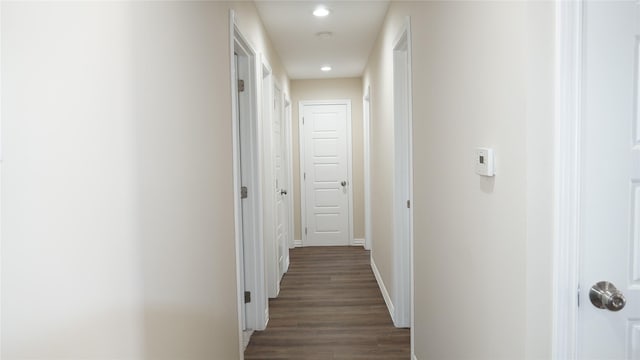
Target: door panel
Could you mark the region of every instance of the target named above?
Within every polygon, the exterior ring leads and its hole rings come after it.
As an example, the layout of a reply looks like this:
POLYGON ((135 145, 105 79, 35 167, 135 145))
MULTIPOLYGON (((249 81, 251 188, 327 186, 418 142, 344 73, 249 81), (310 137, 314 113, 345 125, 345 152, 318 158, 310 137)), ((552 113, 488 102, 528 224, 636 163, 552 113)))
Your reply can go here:
POLYGON ((583 359, 640 359, 640 173, 640 138, 638 132, 638 97, 639 75, 638 46, 640 19, 640 5, 635 1, 590 2, 585 2, 583 101, 584 105, 583 122, 581 237, 581 286, 579 314, 579 341, 578 358, 583 359), (622 291, 627 301, 625 308, 617 312, 595 307, 589 299, 589 289, 599 281, 609 281, 622 291))
POLYGON ((348 154, 348 117, 346 104, 327 104, 325 105, 304 105, 303 110, 304 123, 303 127, 304 137, 304 180, 306 225, 307 229, 303 246, 313 246, 349 245, 349 190, 348 167, 349 163, 348 154))
POLYGON ((274 164, 275 184, 275 203, 276 209, 275 213, 276 231, 276 237, 278 273, 278 279, 282 278, 286 270, 286 259, 288 255, 288 212, 287 205, 288 203, 284 197, 288 194, 287 175, 283 160, 287 158, 284 150, 286 141, 284 137, 286 133, 284 120, 282 92, 276 87, 274 91, 273 141, 274 164))

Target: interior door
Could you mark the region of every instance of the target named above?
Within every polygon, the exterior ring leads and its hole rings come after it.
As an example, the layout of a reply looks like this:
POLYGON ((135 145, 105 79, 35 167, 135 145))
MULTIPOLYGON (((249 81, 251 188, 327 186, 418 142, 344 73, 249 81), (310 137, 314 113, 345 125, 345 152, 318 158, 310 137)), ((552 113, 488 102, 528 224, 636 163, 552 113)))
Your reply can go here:
POLYGON ((303 106, 303 120, 302 129, 304 136, 304 159, 303 188, 305 192, 305 223, 307 229, 303 229, 303 246, 322 246, 349 245, 350 240, 349 223, 349 213, 350 199, 348 189, 349 185, 348 132, 348 106, 344 104, 314 104, 303 106))
MULTIPOLYGON (((246 178, 250 171, 247 167, 247 162, 242 159, 248 153, 247 144, 243 140, 242 135, 247 127, 247 120, 245 115, 242 110, 247 101, 246 95, 239 91, 233 96, 236 96, 236 110, 238 126, 238 131, 237 148, 240 165, 240 174, 238 186, 242 189, 247 182, 246 178)), ((247 254, 245 234, 249 233, 248 225, 246 221, 249 210, 246 205, 243 196, 240 200, 241 214, 241 221, 242 223, 240 228, 241 248, 240 260, 242 263, 240 267, 243 291, 251 291, 248 287, 248 275, 247 266, 249 261, 247 254)), ((246 59, 240 58, 236 52, 234 55, 235 69, 234 78, 236 82, 244 77, 243 68, 240 64, 245 65, 246 59)), ((251 327, 248 325, 250 313, 246 302, 241 308, 241 321, 244 331, 251 327)))
MULTIPOLYGON (((238 93, 233 95, 236 96, 236 111, 238 124, 239 131, 238 132, 238 148, 240 163, 241 161, 239 183, 238 185, 241 189, 242 185, 242 137, 240 136, 241 132, 240 127, 241 129, 242 124, 240 120, 241 116, 240 112, 241 108, 240 104, 241 98, 240 94, 238 93)), ((241 233, 241 249, 242 253, 240 256, 240 261, 242 261, 242 265, 240 267, 243 291, 246 291, 246 287, 247 281, 246 277, 245 264, 244 237, 241 233)), ((240 309, 241 323, 243 327, 243 331, 247 329, 247 307, 245 303, 240 309)), ((234 75, 234 81, 238 82, 239 78, 238 54, 236 52, 234 55, 235 70, 234 75)), ((244 232, 244 205, 241 198, 240 204, 243 223, 239 231, 244 232)))
POLYGON ((582 168, 581 223, 581 251, 580 298, 578 326, 578 359, 640 359, 640 118, 638 104, 640 65, 638 57, 640 48, 640 4, 636 1, 589 1, 584 4, 584 48, 582 168), (605 281, 615 287, 602 283, 592 289, 594 285, 605 281))
POLYGON ((274 105, 273 128, 274 171, 275 177, 276 237, 278 272, 279 279, 283 276, 286 270, 286 258, 288 255, 288 223, 287 202, 285 198, 288 194, 287 176, 284 158, 286 159, 285 149, 286 139, 284 138, 286 134, 285 130, 282 93, 280 89, 276 87, 274 90, 274 105))

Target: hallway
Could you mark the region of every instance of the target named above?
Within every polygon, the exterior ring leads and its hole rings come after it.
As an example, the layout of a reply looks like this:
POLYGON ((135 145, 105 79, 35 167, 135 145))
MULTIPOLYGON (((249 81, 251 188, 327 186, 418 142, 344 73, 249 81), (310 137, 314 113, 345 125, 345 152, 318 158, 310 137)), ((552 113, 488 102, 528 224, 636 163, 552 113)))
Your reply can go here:
MULTIPOLYGON (((41 359, 90 360, 236 360, 251 359, 573 359, 579 333, 576 329, 577 297, 589 299, 590 283, 579 284, 580 235, 593 233, 599 240, 619 239, 614 248, 624 252, 619 264, 630 267, 630 255, 640 252, 640 180, 616 180, 615 195, 581 191, 583 176, 593 185, 613 179, 607 166, 626 172, 640 170, 635 157, 640 143, 640 101, 635 90, 640 87, 639 33, 605 43, 626 48, 621 52, 581 45, 586 1, 461 1, 356 0, 104 1, 75 2, 55 0, 43 2, 0 1, 0 359, 41 359), (601 106, 594 98, 615 105, 615 112, 602 107, 603 131, 582 131, 582 108, 601 106), (583 91, 583 84, 599 84, 581 74, 585 65, 602 64, 612 71, 588 70, 599 79, 612 76, 616 83, 583 91), (599 217, 579 207, 619 199, 620 210, 599 217), (609 231, 583 232, 579 224, 605 220, 620 225, 609 231), (306 104, 342 105, 317 117, 305 117, 306 104), (614 146, 597 146, 582 154, 582 144, 596 145, 604 134, 620 134, 614 146), (582 50, 627 63, 584 61, 582 50), (309 247, 338 233, 345 237, 321 244, 348 247, 309 247), (444 307, 434 289, 451 301, 444 307), (618 81, 625 96, 614 98, 618 81), (609 162, 608 155, 624 151, 620 158, 609 162)), ((619 12, 626 20, 609 27, 603 19, 602 32, 640 23, 636 1, 611 2, 635 9, 619 12)), ((640 282, 640 275, 595 273, 593 281, 607 280, 621 287, 640 282)), ((624 320, 616 332, 628 334, 640 324, 624 320)), ((621 340, 634 337, 610 332, 619 339, 614 351, 627 351, 621 340)), ((600 317, 604 309, 580 307, 600 317)))
POLYGON ((291 250, 291 265, 281 284, 281 290, 277 299, 269 300, 270 318, 266 331, 254 333, 245 352, 245 359, 401 359, 405 360, 410 358, 410 329, 399 329, 394 327, 370 266, 370 252, 358 247, 305 247, 291 250))

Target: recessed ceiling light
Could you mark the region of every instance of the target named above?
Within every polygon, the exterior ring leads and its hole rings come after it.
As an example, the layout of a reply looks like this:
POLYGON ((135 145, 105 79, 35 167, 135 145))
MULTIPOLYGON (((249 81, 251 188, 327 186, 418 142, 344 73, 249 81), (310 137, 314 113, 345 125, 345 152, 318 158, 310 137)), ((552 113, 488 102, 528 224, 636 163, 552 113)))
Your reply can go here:
POLYGON ((327 72, 332 70, 332 67, 328 65, 323 66, 321 67, 321 71, 327 72))
POLYGON ((324 17, 328 15, 329 15, 330 11, 327 8, 323 7, 318 7, 313 11, 313 15, 317 17, 324 17))

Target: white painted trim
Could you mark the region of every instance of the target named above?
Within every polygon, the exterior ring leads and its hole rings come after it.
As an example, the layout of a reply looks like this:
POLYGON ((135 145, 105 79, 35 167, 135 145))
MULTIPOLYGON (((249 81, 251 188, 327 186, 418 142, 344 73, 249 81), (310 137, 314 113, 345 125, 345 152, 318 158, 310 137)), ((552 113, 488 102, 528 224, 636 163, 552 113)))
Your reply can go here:
POLYGON ((231 9, 230 14, 230 56, 232 101, 234 181, 234 196, 236 235, 236 253, 239 315, 241 332, 244 327, 242 316, 242 307, 248 310, 247 328, 254 330, 263 330, 264 319, 262 315, 268 305, 264 283, 264 250, 262 244, 263 215, 262 210, 262 181, 260 165, 261 143, 261 126, 258 114, 258 60, 259 56, 250 43, 238 28, 235 13, 231 9), (234 55, 236 51, 242 52, 247 61, 245 72, 245 93, 248 99, 244 113, 249 115, 248 124, 245 128, 248 133, 240 133, 237 118, 237 87, 234 60, 234 55), (251 190, 252 196, 245 200, 245 211, 243 215, 240 203, 240 171, 239 136, 243 136, 243 143, 248 144, 249 150, 242 156, 242 161, 250 170, 249 180, 245 179, 245 183, 251 190), (252 292, 252 303, 244 306, 244 286, 252 292), (246 217, 244 230, 242 223, 242 216, 246 217), (244 248, 250 248, 251 251, 244 252, 244 248), (250 260, 245 263, 245 259, 250 260))
POLYGON ((294 240, 294 234, 295 230, 294 225, 294 196, 293 187, 294 182, 293 173, 293 155, 292 132, 292 106, 291 99, 287 96, 285 96, 285 118, 286 126, 287 148, 288 157, 287 160, 288 190, 287 198, 289 209, 289 248, 295 247, 294 240))
MULTIPOLYGON (((2 260, 2 251, 3 247, 2 242, 2 198, 2 194, 4 190, 2 186, 2 171, 3 153, 4 155, 2 144, 2 103, 1 99, 3 99, 2 95, 2 86, 0 86, 0 275, 0 279, 2 279, 2 267, 3 269, 2 260)), ((0 35, 0 85, 2 84, 2 38, 0 35)), ((3 296, 2 295, 2 288, 0 285, 0 324, 4 323, 3 322, 2 309, 3 308, 2 303, 3 296)), ((0 32, 2 28, 2 6, 0 3, 0 32)), ((0 359, 2 356, 2 341, 0 341, 0 359)), ((2 339, 2 328, 0 325, 0 339, 2 339)))
POLYGON ((382 278, 376 265, 372 256, 370 259, 370 265, 381 292, 386 305, 393 322, 395 323, 394 317, 395 315, 395 309, 393 303, 382 278))
POLYGON ((284 273, 288 272, 290 264, 290 257, 287 255, 285 259, 285 268, 284 273))
POLYGON ((412 327, 413 310, 412 306, 413 300, 413 206, 412 123, 412 86, 410 17, 406 17, 404 23, 393 44, 394 102, 394 135, 395 151, 394 174, 394 255, 393 259, 395 316, 394 323, 396 327, 412 327), (406 201, 411 201, 411 207, 407 210, 406 201), (406 103, 397 100, 397 98, 406 99, 406 103), (398 71, 407 76, 397 76, 398 71))
POLYGON ((294 247, 303 247, 303 245, 302 240, 294 240, 294 247))
POLYGON ((237 101, 234 95, 237 90, 235 80, 235 59, 234 55, 235 39, 235 12, 230 9, 229 16, 230 56, 230 70, 232 98, 232 120, 233 154, 234 195, 234 210, 235 242, 236 264, 237 308, 238 325, 239 353, 240 359, 244 359, 243 332, 244 325, 243 310, 244 304, 243 300, 244 278, 243 280, 242 239, 241 232, 242 228, 240 218, 241 218, 240 205, 240 190, 238 186, 239 181, 237 178, 239 175, 239 159, 237 139, 238 139, 237 108, 237 101))
POLYGON ((554 233, 553 303, 552 358, 556 360, 577 360, 577 328, 578 314, 577 301, 579 281, 580 179, 580 153, 582 77, 582 61, 583 5, 582 1, 556 1, 556 53, 555 114, 555 193, 554 219, 555 223, 554 233))
POLYGON ((243 351, 246 350, 247 347, 254 332, 254 330, 246 330, 248 331, 243 331, 243 351))
POLYGON ((304 241, 306 240, 307 236, 305 229, 306 223, 306 197, 304 194, 306 193, 305 180, 305 161, 304 157, 305 151, 305 136, 303 124, 303 119, 304 111, 302 102, 298 102, 298 107, 298 143, 299 147, 298 149, 299 157, 299 178, 300 200, 300 210, 301 240, 295 240, 293 244, 297 247, 303 247, 304 241), (300 241, 300 245, 296 245, 296 241, 300 241))
POLYGON ((365 246, 365 239, 363 238, 355 238, 353 241, 353 246, 365 246))
POLYGON ((354 231, 353 208, 354 204, 353 195, 353 179, 352 170, 353 166, 352 143, 352 109, 351 100, 342 100, 345 101, 347 106, 347 158, 348 164, 347 168, 348 172, 348 184, 347 188, 349 201, 348 218, 349 216, 349 244, 353 246, 354 236, 354 231))
POLYGON ((365 90, 365 94, 363 97, 363 123, 364 165, 364 194, 365 238, 364 248, 371 251, 372 245, 372 230, 371 207, 371 159, 370 157, 371 149, 371 90, 369 84, 365 90))
POLYGON ((347 178, 348 184, 347 188, 348 194, 348 202, 349 232, 348 245, 354 245, 353 207, 352 164, 352 114, 351 99, 338 99, 336 100, 309 100, 299 101, 299 117, 298 122, 299 136, 300 182, 301 214, 301 232, 303 247, 307 237, 304 231, 307 225, 306 218, 306 190, 304 181, 305 161, 305 137, 303 124, 304 106, 323 105, 347 105, 347 172, 348 170, 347 178))
POLYGON ((415 354, 412 354, 412 358, 413 360, 417 360, 417 358, 415 354))

